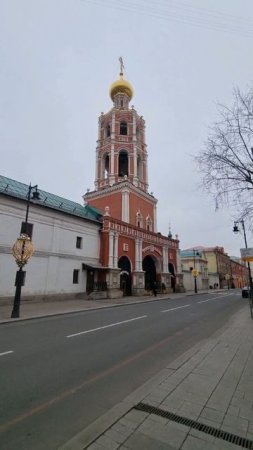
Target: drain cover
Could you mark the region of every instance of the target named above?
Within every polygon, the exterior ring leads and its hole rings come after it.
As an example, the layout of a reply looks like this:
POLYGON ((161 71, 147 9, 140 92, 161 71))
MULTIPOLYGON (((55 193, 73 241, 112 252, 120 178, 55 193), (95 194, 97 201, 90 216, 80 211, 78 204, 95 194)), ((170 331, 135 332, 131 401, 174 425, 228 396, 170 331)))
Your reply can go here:
POLYGON ((237 445, 250 450, 253 450, 253 441, 242 437, 204 424, 205 423, 198 422, 162 409, 154 407, 144 403, 138 403, 134 408, 134 409, 163 417, 175 422, 179 423, 183 425, 189 426, 202 432, 223 440, 237 445))

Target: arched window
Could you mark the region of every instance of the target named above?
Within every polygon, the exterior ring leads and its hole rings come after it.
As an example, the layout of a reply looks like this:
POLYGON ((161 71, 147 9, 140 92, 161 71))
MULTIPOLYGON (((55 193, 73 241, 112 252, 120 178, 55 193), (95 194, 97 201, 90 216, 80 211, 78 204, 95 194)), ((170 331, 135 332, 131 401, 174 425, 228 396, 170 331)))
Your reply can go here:
POLYGON ((108 124, 106 128, 106 137, 110 137, 111 133, 111 128, 109 124, 108 124))
POLYGON ((146 228, 148 231, 152 231, 152 220, 149 214, 146 218, 146 228))
POLYGON ((136 226, 140 228, 143 228, 143 217, 141 213, 140 212, 139 210, 136 214, 136 226))
POLYGON ((109 168, 110 160, 109 155, 108 153, 104 155, 103 162, 103 174, 104 178, 108 178, 109 174, 109 168))
POLYGON ((140 139, 140 130, 138 126, 136 129, 136 136, 138 142, 140 139))
POLYGON ((143 176, 142 171, 142 161, 140 155, 138 155, 137 160, 137 175, 140 181, 141 179, 142 181, 143 176))
POLYGON ((127 135, 128 133, 128 127, 126 122, 121 122, 120 125, 120 135, 127 135))
POLYGON ((118 163, 118 175, 121 177, 128 176, 128 155, 127 151, 123 150, 121 151, 120 151, 118 163))

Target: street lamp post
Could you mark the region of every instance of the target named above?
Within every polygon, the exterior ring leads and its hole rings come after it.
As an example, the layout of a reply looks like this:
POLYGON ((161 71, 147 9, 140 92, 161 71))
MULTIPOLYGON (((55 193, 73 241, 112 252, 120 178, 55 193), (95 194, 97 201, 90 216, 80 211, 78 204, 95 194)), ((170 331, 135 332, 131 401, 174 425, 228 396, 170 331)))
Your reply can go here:
POLYGON ((40 198, 37 185, 33 186, 32 187, 30 183, 28 191, 26 211, 24 233, 21 234, 15 243, 12 249, 12 252, 19 269, 16 273, 16 277, 15 284, 16 288, 11 318, 18 318, 20 314, 21 291, 23 284, 24 286, 25 273, 23 270, 24 265, 26 264, 34 252, 34 248, 30 236, 28 236, 28 219, 31 196, 33 189, 35 189, 32 196, 32 200, 39 200, 40 198))
POLYGON ((25 234, 28 234, 28 232, 27 228, 29 211, 31 198, 31 193, 32 195, 32 200, 40 200, 40 195, 38 191, 38 185, 32 186, 31 187, 31 182, 28 189, 27 202, 26 212, 25 223, 25 234))
POLYGON ((14 257, 19 268, 19 269, 16 273, 16 280, 15 282, 16 288, 11 318, 19 318, 21 295, 21 290, 24 283, 25 273, 23 270, 24 265, 28 262, 29 259, 32 255, 34 251, 33 245, 29 236, 25 234, 21 234, 14 245, 12 251, 14 257))
MULTIPOLYGON (((234 224, 233 231, 234 233, 238 233, 240 231, 237 224, 240 223, 242 226, 244 236, 245 246, 246 250, 248 247, 247 242, 247 238, 246 233, 244 221, 242 218, 241 220, 235 221, 234 224)), ((251 272, 250 264, 251 263, 247 262, 249 278, 250 290, 250 295, 252 295, 253 289, 253 284, 251 272)))
POLYGON ((194 273, 194 292, 197 293, 197 281, 196 260, 196 254, 198 257, 199 253, 194 249, 193 250, 193 258, 194 270, 193 275, 194 273))

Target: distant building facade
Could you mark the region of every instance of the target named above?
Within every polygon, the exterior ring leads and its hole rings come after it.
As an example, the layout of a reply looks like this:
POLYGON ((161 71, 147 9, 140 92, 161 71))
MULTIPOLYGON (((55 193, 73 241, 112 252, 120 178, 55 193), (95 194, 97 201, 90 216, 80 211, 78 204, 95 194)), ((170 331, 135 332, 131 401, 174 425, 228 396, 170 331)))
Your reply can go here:
POLYGON ((186 290, 194 290, 194 284, 195 282, 193 272, 194 267, 197 270, 198 274, 196 275, 197 289, 203 289, 205 290, 209 288, 208 262, 204 254, 201 250, 190 249, 188 250, 182 250, 181 253, 182 270, 184 278, 184 285, 186 290))
POLYGON ((249 273, 248 268, 245 262, 244 262, 239 258, 232 257, 230 258, 231 266, 231 271, 232 283, 235 288, 241 288, 247 285, 249 285, 249 273))
POLYGON ((225 252, 223 247, 209 247, 197 246, 193 249, 181 250, 182 269, 184 276, 184 285, 187 290, 194 290, 194 281, 193 270, 194 266, 198 270, 197 281, 198 289, 233 288, 240 288, 248 284, 249 275, 247 265, 237 257, 230 258, 228 254, 225 252))

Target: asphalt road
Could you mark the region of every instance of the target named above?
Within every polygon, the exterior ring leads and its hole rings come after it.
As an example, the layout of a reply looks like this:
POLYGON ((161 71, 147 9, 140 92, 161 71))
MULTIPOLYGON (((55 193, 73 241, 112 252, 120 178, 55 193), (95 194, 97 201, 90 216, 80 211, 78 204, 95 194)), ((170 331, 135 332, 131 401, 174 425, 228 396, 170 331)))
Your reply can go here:
POLYGON ((138 387, 171 361, 202 339, 208 337, 224 325, 230 316, 240 309, 247 299, 242 299, 239 291, 232 290, 219 293, 215 292, 170 300, 166 299, 145 303, 96 310, 61 316, 7 324, 0 326, 0 450, 55 450, 138 387))

